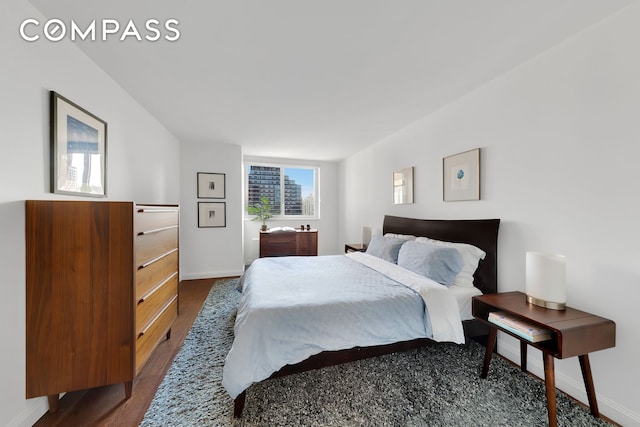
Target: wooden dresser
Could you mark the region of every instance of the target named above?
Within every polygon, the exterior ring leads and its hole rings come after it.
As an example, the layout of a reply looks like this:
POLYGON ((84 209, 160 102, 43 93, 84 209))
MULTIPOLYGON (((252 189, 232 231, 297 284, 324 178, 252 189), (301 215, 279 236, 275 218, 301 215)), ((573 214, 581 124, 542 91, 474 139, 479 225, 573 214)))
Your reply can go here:
POLYGON ((289 256, 317 256, 317 230, 313 229, 309 230, 303 230, 297 229, 294 231, 260 231, 260 257, 289 256))
POLYGON ((59 393, 123 382, 127 398, 131 395, 133 378, 137 375, 159 343, 170 336, 171 327, 178 314, 178 239, 179 209, 177 205, 137 205, 132 202, 66 201, 29 201, 25 203, 26 213, 26 398, 48 395, 51 412, 56 412, 59 393))

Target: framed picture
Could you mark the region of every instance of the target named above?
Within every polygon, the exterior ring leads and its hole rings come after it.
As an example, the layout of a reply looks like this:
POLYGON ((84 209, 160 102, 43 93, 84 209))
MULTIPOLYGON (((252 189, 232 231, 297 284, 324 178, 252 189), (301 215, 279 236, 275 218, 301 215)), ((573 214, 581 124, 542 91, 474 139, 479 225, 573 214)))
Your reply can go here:
POLYGON ((106 161, 107 123, 91 113, 55 92, 50 91, 51 139, 51 192, 65 194, 94 197, 106 197, 106 161))
POLYGON ((198 227, 202 228, 213 227, 226 227, 226 202, 198 202, 198 227))
POLYGON ((409 167, 393 173, 393 204, 409 204, 413 203, 413 167, 409 167))
POLYGON ((480 200, 480 148, 471 150, 443 158, 443 201, 450 201, 480 200))
POLYGON ((219 173, 211 173, 197 172, 198 198, 202 198, 225 199, 225 174, 219 173))

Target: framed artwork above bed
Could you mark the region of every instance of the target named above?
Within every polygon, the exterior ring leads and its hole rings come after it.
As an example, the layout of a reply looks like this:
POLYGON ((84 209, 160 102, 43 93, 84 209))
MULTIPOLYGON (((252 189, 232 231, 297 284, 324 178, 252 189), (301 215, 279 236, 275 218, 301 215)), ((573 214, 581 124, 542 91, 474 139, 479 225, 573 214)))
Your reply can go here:
POLYGON ((410 167, 393 172, 393 204, 410 204, 414 203, 413 176, 413 167, 410 167))
POLYGON ((446 157, 443 160, 443 201, 461 201, 480 200, 480 148, 471 150, 446 157))

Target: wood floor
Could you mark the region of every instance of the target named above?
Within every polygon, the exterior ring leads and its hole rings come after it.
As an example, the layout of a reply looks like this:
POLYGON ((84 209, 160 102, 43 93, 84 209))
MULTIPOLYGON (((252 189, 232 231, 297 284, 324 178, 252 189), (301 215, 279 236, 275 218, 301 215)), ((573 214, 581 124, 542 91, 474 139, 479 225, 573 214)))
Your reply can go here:
POLYGON ((134 381, 132 397, 125 401, 124 384, 118 384, 86 390, 67 393, 60 401, 58 411, 54 414, 46 413, 34 426, 38 427, 53 426, 111 426, 118 427, 139 426, 166 372, 171 365, 209 292, 217 279, 204 279, 198 280, 182 281, 179 286, 179 316, 172 328, 171 339, 161 343, 134 381))

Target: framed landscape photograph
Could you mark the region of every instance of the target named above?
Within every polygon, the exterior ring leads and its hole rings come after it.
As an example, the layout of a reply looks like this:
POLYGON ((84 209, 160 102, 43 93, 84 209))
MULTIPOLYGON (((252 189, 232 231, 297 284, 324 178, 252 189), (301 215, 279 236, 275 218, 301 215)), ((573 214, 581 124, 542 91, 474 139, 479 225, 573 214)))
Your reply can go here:
POLYGON ((443 201, 449 201, 480 200, 480 148, 471 150, 443 158, 443 201))
POLYGON ((226 202, 198 202, 198 228, 219 227, 226 227, 226 202))
POLYGON ((50 130, 51 146, 51 192, 55 193, 94 197, 106 197, 106 161, 107 123, 93 114, 57 93, 51 90, 50 95, 50 104, 51 126, 50 130))
POLYGON ((225 174, 221 173, 210 173, 198 172, 197 174, 198 198, 225 199, 225 174))

